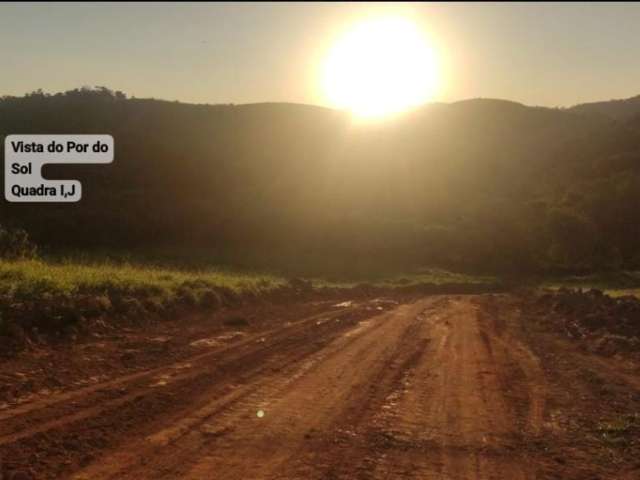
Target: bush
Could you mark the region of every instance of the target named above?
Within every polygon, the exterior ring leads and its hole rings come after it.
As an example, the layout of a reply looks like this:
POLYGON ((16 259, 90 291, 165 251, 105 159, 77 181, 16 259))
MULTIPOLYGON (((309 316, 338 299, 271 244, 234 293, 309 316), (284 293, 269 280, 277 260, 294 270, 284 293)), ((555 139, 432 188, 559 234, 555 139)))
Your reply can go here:
POLYGON ((0 224, 0 258, 9 260, 22 259, 34 259, 37 255, 37 247, 29 238, 28 233, 22 229, 12 229, 4 227, 0 224))

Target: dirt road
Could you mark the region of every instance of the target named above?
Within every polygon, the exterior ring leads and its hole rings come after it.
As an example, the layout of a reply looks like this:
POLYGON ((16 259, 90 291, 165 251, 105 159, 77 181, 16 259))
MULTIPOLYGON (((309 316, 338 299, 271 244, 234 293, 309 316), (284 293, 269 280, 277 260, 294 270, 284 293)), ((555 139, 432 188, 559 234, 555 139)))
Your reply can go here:
POLYGON ((169 356, 156 367, 120 374, 77 388, 63 388, 0 409, 0 456, 6 478, 135 479, 439 479, 463 480, 504 479, 640 479, 640 465, 634 440, 621 445, 602 435, 603 426, 640 410, 640 383, 635 366, 588 356, 567 341, 541 329, 522 312, 518 300, 510 295, 431 296, 409 301, 387 299, 320 305, 303 318, 277 319, 258 331, 216 331, 214 336, 190 337, 181 356, 169 356))

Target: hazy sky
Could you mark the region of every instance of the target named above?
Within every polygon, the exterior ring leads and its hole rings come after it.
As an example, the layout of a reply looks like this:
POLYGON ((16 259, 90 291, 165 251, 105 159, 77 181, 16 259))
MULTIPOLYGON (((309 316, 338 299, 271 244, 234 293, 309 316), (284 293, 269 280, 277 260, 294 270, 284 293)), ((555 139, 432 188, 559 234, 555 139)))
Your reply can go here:
POLYGON ((53 92, 84 86, 104 85, 138 97, 151 97, 202 103, 242 103, 268 101, 324 103, 318 84, 319 66, 337 33, 363 16, 378 12, 401 12, 421 23, 442 58, 442 87, 435 100, 452 101, 475 97, 505 98, 533 105, 564 106, 586 101, 629 97, 640 93, 640 4, 464 3, 388 5, 359 3, 191 4, 182 3, 138 4, 0 4, 0 95, 20 95, 38 88, 53 92))

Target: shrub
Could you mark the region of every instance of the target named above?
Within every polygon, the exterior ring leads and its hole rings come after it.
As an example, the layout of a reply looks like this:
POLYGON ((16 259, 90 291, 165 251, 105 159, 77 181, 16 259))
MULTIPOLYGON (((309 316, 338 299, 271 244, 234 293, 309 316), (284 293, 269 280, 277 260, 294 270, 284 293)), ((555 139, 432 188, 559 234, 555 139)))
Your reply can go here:
POLYGON ((4 227, 0 224, 0 258, 12 260, 19 259, 34 259, 37 255, 37 247, 29 238, 28 233, 22 229, 12 229, 4 227))

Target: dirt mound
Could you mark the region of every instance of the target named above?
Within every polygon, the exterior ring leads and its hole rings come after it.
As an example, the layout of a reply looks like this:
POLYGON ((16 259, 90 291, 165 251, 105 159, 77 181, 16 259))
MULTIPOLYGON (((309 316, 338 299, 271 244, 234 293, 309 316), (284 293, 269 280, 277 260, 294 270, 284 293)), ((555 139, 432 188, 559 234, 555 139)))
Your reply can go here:
POLYGON ((587 349, 607 356, 622 354, 640 357, 640 299, 630 296, 614 298, 607 295, 599 290, 593 289, 585 291, 564 288, 554 292, 546 292, 535 299, 535 306, 540 317, 546 318, 548 322, 570 337, 584 342, 587 349))

